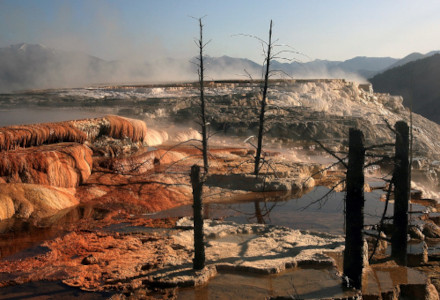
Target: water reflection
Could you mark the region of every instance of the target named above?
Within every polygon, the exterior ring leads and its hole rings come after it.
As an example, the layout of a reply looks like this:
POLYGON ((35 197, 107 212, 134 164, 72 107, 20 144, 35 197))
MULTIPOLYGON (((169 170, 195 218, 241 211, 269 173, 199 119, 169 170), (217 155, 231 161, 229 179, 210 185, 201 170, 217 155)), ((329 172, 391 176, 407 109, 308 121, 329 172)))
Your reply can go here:
MULTIPOLYGON (((329 189, 325 187, 315 187, 312 191, 307 194, 295 199, 291 199, 283 197, 270 196, 256 200, 252 199, 245 201, 242 200, 231 203, 226 201, 223 203, 214 203, 204 204, 205 217, 233 221, 241 224, 252 223, 270 224, 284 226, 296 229, 311 230, 336 234, 344 234, 344 192, 333 192, 319 202, 309 205, 329 192, 329 189)), ((381 190, 376 190, 370 193, 365 193, 365 224, 377 224, 380 218, 384 208, 384 202, 380 201, 381 190)), ((187 205, 156 213, 153 218, 192 216, 192 209, 191 205, 187 205)), ((388 205, 387 216, 391 216, 393 211, 393 205, 388 205)))
POLYGON ((252 203, 239 203, 226 205, 228 210, 224 211, 225 216, 225 220, 230 220, 239 223, 246 223, 253 222, 285 226, 297 229, 312 230, 341 234, 343 231, 343 193, 333 193, 323 200, 327 203, 321 206, 322 203, 317 203, 309 206, 309 204, 325 195, 329 189, 320 187, 307 194, 297 199, 290 199, 282 201, 276 201, 273 199, 256 201, 252 203), (236 211, 233 215, 226 216, 229 210, 236 211))
POLYGON ((292 299, 304 299, 341 298, 355 296, 355 292, 351 290, 344 290, 342 286, 342 280, 336 274, 336 269, 314 268, 295 268, 276 275, 260 275, 244 273, 221 273, 211 280, 207 285, 195 288, 179 289, 178 295, 178 299, 265 299, 272 296, 279 296, 292 297, 292 299))
POLYGON ((8 258, 14 255, 14 258, 23 258, 41 253, 48 250, 38 245, 43 241, 51 239, 64 234, 72 224, 76 223, 80 220, 99 220, 104 218, 108 211, 90 206, 78 206, 73 208, 64 210, 50 217, 41 220, 37 222, 33 222, 30 220, 16 219, 14 218, 0 221, 0 259, 8 258), (25 251, 21 250, 28 249, 25 251))
MULTIPOLYGON (((388 293, 392 293, 396 286, 401 285, 401 288, 406 285, 421 286, 425 286, 427 279, 426 275, 420 271, 406 267, 378 267, 368 268, 363 277, 362 292, 366 297, 370 296, 373 300, 376 296, 388 293)), ((400 295, 405 299, 416 299, 410 295, 400 295)), ((408 289, 402 289, 401 293, 411 291, 408 289)))
POLYGON ((58 281, 53 282, 39 281, 37 282, 31 282, 15 286, 3 287, 0 291, 0 300, 27 299, 41 300, 46 299, 61 299, 65 300, 76 299, 88 300, 97 299, 109 299, 115 292, 91 292, 83 291, 78 288, 70 287, 58 281))

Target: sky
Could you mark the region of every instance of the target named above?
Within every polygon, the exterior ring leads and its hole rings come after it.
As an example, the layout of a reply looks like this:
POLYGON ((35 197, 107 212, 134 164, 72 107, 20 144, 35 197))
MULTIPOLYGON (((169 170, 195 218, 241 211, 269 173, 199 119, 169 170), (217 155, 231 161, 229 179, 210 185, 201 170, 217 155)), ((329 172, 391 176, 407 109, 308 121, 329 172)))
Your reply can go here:
POLYGON ((80 51, 108 60, 135 59, 153 60, 158 57, 186 58, 198 55, 194 40, 198 35, 198 23, 194 18, 203 17, 205 39, 211 41, 204 52, 210 56, 227 56, 247 58, 259 63, 263 62, 262 48, 258 40, 243 35, 254 35, 266 40, 268 36, 269 24, 273 19, 273 35, 279 44, 286 44, 304 54, 290 58, 305 62, 316 59, 344 60, 359 56, 402 58, 412 52, 425 53, 434 50, 440 50, 440 1, 436 0, 375 0, 369 1, 337 0, 273 0, 269 1, 251 0, 107 0, 0 0, 0 47, 21 43, 38 43, 56 49, 80 51))

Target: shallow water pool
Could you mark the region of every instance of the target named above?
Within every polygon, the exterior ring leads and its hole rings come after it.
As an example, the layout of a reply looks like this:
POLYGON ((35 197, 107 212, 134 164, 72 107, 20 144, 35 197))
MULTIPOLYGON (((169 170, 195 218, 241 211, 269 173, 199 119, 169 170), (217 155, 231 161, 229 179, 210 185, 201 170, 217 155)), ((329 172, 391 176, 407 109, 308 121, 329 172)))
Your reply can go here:
MULTIPOLYGON (((236 222, 241 224, 250 223, 257 223, 270 224, 289 227, 295 229, 308 230, 338 234, 344 234, 344 192, 333 192, 323 198, 328 193, 329 189, 325 187, 316 187, 309 193, 297 199, 292 199, 275 201, 272 195, 269 200, 241 201, 233 203, 212 203, 204 204, 204 218, 222 219, 236 222)), ((383 192, 380 190, 376 190, 370 193, 365 193, 365 224, 375 224, 379 221, 385 205, 385 203, 379 200, 380 196, 383 192)), ((192 205, 187 205, 168 210, 162 211, 150 216, 156 218, 192 216, 192 205)), ((386 215, 391 216, 393 211, 393 206, 390 202, 386 215)))
POLYGON ((334 268, 295 268, 276 275, 259 275, 243 273, 219 273, 215 278, 211 279, 207 285, 199 287, 179 289, 178 294, 178 299, 192 299, 196 300, 201 299, 265 299, 271 296, 292 296, 292 299, 316 299, 333 297, 338 298, 354 296, 355 292, 352 290, 343 288, 342 280, 338 277, 334 268))

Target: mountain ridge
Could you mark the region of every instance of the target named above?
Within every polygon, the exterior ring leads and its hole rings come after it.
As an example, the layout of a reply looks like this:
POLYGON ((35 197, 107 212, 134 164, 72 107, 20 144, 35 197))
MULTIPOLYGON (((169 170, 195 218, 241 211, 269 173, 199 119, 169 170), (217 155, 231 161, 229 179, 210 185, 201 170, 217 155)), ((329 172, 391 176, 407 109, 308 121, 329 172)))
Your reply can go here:
POLYGON ((403 65, 385 71, 376 75, 368 80, 373 84, 375 91, 384 93, 388 93, 402 96, 404 100, 404 105, 411 108, 415 112, 435 122, 440 123, 440 87, 438 83, 440 79, 440 54, 437 54, 413 61, 403 65))
POLYGON ((435 54, 440 53, 440 50, 434 50, 424 54, 418 52, 414 52, 409 54, 403 58, 394 63, 384 70, 382 71, 385 71, 393 68, 398 67, 417 60, 429 57, 435 54))
MULTIPOLYGON (((59 50, 39 44, 20 43, 0 48, 0 92, 10 92, 19 90, 70 87, 79 87, 94 84, 108 83, 153 82, 192 81, 197 79, 196 67, 186 60, 170 58, 160 58, 152 62, 134 62, 117 60, 109 61, 81 52, 59 50)), ((317 59, 307 62, 287 62, 272 61, 273 70, 279 71, 278 76, 309 79, 316 78, 343 78, 354 81, 363 82, 368 78, 380 73, 399 61, 398 59, 389 57, 374 57, 359 56, 343 61, 334 61, 317 59)), ((250 76, 255 79, 261 78, 262 70, 262 65, 247 58, 237 58, 224 55, 219 57, 206 56, 206 69, 207 79, 242 79, 250 76)))

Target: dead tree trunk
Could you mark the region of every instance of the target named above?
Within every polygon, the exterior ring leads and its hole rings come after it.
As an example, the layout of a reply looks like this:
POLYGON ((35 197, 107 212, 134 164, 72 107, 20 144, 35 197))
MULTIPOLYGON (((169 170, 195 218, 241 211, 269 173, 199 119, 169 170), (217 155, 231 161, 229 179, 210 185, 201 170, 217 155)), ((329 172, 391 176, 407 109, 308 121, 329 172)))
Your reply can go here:
POLYGON ((344 258, 344 274, 350 279, 350 283, 357 289, 361 289, 363 264, 363 236, 362 232, 364 223, 363 219, 364 201, 364 194, 363 190, 364 184, 364 178, 363 169, 365 157, 365 149, 363 143, 363 133, 359 130, 351 128, 349 132, 349 147, 348 166, 346 178, 346 182, 347 186, 346 191, 346 232, 344 258))
POLYGON ((201 117, 202 140, 202 149, 203 161, 205 176, 208 172, 209 167, 208 164, 208 149, 207 134, 207 130, 206 115, 205 114, 206 108, 204 90, 204 61, 203 50, 206 45, 207 44, 203 44, 203 27, 202 20, 200 17, 199 21, 200 33, 200 37, 198 41, 199 53, 199 71, 198 69, 199 77, 200 101, 201 110, 200 119, 201 117))
POLYGON ((270 23, 269 38, 267 48, 267 55, 265 59, 266 63, 266 68, 265 72, 263 89, 262 94, 260 114, 259 121, 259 127, 257 147, 256 152, 254 170, 254 174, 258 176, 260 168, 260 164, 262 148, 262 143, 264 131, 264 126, 266 106, 267 93, 268 87, 268 83, 270 71, 270 63, 271 59, 272 41, 271 42, 272 35, 272 19, 270 23))
POLYGON ((202 204, 202 200, 203 182, 200 177, 200 167, 194 164, 191 168, 191 174, 190 174, 193 191, 193 198, 194 202, 193 204, 194 226, 194 249, 193 270, 200 270, 204 268, 205 264, 205 255, 204 242, 203 227, 202 204))
POLYGON ((407 123, 400 121, 395 124, 396 132, 395 155, 394 184, 394 196, 395 200, 394 202, 393 233, 391 238, 392 250, 392 256, 399 265, 407 266, 407 244, 408 222, 408 205, 410 196, 409 165, 409 129, 407 123))

